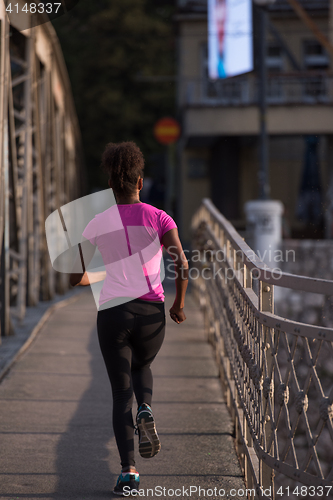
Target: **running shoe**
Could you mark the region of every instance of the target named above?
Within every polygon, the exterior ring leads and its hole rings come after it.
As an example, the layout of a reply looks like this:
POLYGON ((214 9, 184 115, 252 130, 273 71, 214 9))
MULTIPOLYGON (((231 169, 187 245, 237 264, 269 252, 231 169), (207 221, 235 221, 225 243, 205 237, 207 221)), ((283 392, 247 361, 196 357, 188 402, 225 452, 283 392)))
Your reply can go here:
POLYGON ((139 451, 140 455, 144 458, 149 458, 153 457, 160 451, 161 447, 160 441, 157 433, 154 419, 152 411, 150 406, 145 403, 143 403, 139 408, 137 413, 136 420, 139 436, 139 451))
POLYGON ((116 485, 114 488, 113 493, 120 496, 128 496, 132 495, 137 496, 139 487, 140 480, 139 477, 139 473, 127 473, 124 475, 121 473, 118 477, 116 485))

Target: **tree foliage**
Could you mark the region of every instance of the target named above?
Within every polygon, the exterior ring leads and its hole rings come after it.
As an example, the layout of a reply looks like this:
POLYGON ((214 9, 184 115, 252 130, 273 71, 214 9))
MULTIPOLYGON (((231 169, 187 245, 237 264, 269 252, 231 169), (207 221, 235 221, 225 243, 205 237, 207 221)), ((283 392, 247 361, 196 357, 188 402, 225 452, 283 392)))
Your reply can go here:
POLYGON ((82 0, 72 11, 53 22, 61 43, 70 78, 83 138, 90 188, 99 186, 102 176, 99 168, 101 154, 107 142, 117 142, 127 140, 133 140, 141 147, 146 157, 160 149, 153 136, 153 126, 157 119, 165 115, 173 115, 175 108, 175 82, 171 79, 167 81, 151 81, 150 77, 175 75, 174 37, 172 22, 173 2, 152 0, 82 0))

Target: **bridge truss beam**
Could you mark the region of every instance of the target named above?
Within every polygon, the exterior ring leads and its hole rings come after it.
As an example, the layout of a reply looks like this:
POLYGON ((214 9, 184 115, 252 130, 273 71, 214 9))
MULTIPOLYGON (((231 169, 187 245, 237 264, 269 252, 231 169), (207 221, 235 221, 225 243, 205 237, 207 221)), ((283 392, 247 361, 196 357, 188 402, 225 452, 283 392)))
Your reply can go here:
POLYGON ((69 287, 67 274, 58 274, 53 269, 47 252, 44 223, 48 215, 61 206, 80 196, 83 176, 80 134, 68 76, 57 37, 50 22, 23 31, 18 19, 16 24, 6 16, 4 2, 0 1, 0 191, 0 277, 1 335, 10 335, 13 331, 12 317, 24 318, 27 306, 35 306, 41 300, 51 300, 56 293, 63 293, 69 287))

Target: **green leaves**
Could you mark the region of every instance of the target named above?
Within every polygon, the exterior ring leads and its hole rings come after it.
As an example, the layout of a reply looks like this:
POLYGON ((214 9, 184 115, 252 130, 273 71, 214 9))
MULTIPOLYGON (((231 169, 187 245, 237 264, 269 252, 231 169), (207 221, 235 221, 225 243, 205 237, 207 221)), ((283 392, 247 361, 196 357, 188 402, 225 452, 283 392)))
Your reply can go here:
POLYGON ((54 25, 60 39, 72 84, 73 92, 82 132, 90 187, 96 186, 105 180, 99 168, 101 154, 106 143, 112 141, 132 140, 138 143, 146 156, 160 149, 153 136, 153 125, 163 115, 173 115, 175 110, 175 86, 172 81, 154 82, 141 77, 175 75, 174 35, 172 23, 173 7, 157 5, 153 0, 84 0, 67 15, 55 21, 54 25))

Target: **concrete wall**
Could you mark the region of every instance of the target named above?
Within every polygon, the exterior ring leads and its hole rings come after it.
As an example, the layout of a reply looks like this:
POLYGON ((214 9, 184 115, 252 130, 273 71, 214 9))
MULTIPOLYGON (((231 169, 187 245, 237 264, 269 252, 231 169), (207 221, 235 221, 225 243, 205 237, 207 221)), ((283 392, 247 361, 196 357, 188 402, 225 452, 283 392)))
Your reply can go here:
MULTIPOLYGON (((283 240, 283 256, 288 250, 288 261, 281 263, 282 270, 288 273, 323 279, 333 280, 333 240, 283 240)), ((319 294, 300 292, 288 289, 284 289, 280 288, 283 292, 280 299, 276 305, 276 314, 296 321, 333 328, 333 297, 329 297, 319 294)))
POLYGON ((181 155, 181 169, 180 173, 181 177, 182 193, 178 201, 182 219, 181 225, 183 230, 181 235, 184 246, 189 245, 191 237, 190 228, 192 216, 199 207, 201 203, 202 198, 211 196, 211 184, 208 174, 204 177, 199 176, 195 177, 191 176, 191 170, 193 170, 193 162, 198 160, 205 165, 208 173, 210 158, 210 150, 206 148, 184 149, 181 155))
MULTIPOLYGON (((197 106, 188 108, 184 113, 184 133, 188 136, 233 135, 259 135, 259 115, 257 106, 237 107, 224 107, 220 106, 212 107, 197 106)), ((333 107, 331 104, 303 105, 286 104, 286 105, 268 107, 267 128, 269 134, 278 135, 316 134, 320 135, 333 133, 333 126, 332 121, 333 107)))

